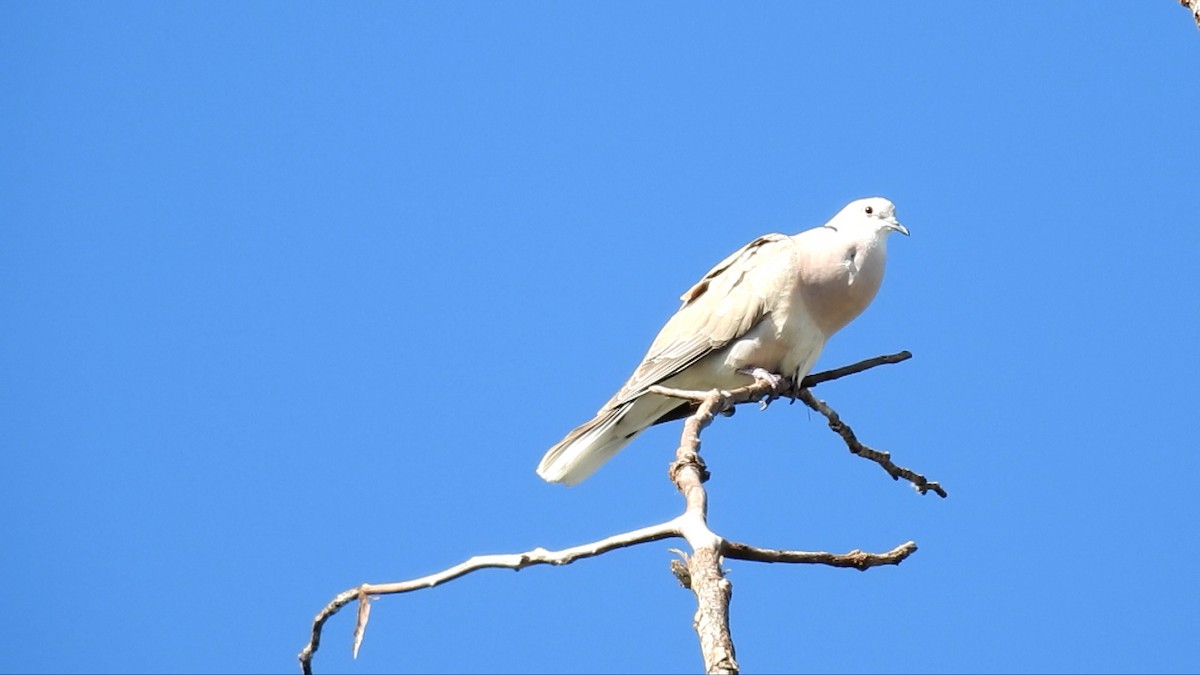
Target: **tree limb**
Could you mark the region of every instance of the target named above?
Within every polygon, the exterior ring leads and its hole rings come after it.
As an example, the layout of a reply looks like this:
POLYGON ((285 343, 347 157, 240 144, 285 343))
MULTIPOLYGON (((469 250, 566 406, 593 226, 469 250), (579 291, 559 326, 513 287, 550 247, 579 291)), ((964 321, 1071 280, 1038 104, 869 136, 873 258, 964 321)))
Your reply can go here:
POLYGON ((807 388, 878 366, 912 358, 906 351, 807 376, 799 388, 785 377, 774 383, 763 381, 728 391, 691 391, 651 386, 650 391, 694 403, 695 409, 686 419, 674 460, 669 467, 669 476, 685 500, 685 511, 672 520, 554 552, 540 547, 523 553, 480 555, 435 573, 407 581, 376 584, 366 583, 338 594, 314 618, 309 641, 298 656, 303 673, 310 675, 325 623, 342 608, 357 600, 359 604, 352 645, 355 657, 363 640, 373 597, 430 588, 482 569, 499 568, 518 570, 538 564, 562 565, 620 548, 671 538, 683 538, 692 547, 691 555, 679 552, 683 561, 673 560, 670 568, 683 585, 694 592, 698 603, 694 622, 707 673, 737 674, 738 669, 729 628, 729 610, 732 588, 721 567, 724 558, 761 562, 821 564, 865 570, 878 565, 897 564, 916 551, 916 544, 910 541, 886 553, 876 554, 856 550, 845 554, 764 549, 723 539, 709 528, 707 521, 707 494, 703 484, 710 475, 699 453, 701 432, 718 414, 731 411, 739 404, 760 400, 765 405, 782 394, 797 397, 827 417, 830 427, 840 434, 854 453, 876 461, 895 478, 904 477, 923 491, 932 490, 946 497, 940 486, 909 470, 892 465, 889 454, 863 446, 832 409, 812 396, 807 388))
POLYGON ((721 553, 724 542, 707 524, 707 494, 702 484, 710 476, 700 456, 700 431, 711 423, 717 413, 733 404, 724 392, 713 390, 707 395, 694 414, 686 420, 675 460, 669 468, 670 477, 686 501, 685 513, 681 516, 682 532, 692 549, 692 555, 686 558, 690 588, 696 596, 697 604, 694 624, 700 643, 706 674, 737 674, 738 670, 728 619, 732 588, 721 567, 721 553))
POLYGON ((861 443, 849 426, 841 420, 839 415, 823 401, 817 399, 808 389, 801 389, 797 397, 811 408, 827 418, 829 427, 842 438, 852 453, 878 463, 895 480, 903 478, 909 482, 922 494, 933 491, 943 498, 947 498, 947 493, 938 482, 928 480, 922 475, 904 467, 897 466, 890 458, 890 453, 873 449, 861 443))
POLYGON ((846 568, 853 568, 863 571, 872 567, 884 565, 897 565, 918 549, 915 542, 909 541, 885 553, 879 554, 855 550, 841 555, 824 552, 817 552, 765 549, 737 542, 726 542, 724 550, 725 556, 732 559, 771 563, 820 564, 846 568))
MULTIPOLYGON (((937 481, 930 481, 923 475, 894 463, 889 452, 874 449, 861 443, 848 424, 842 421, 839 414, 824 402, 812 395, 809 388, 819 384, 862 372, 883 365, 899 363, 911 358, 912 354, 906 350, 897 353, 867 359, 847 366, 810 375, 802 379, 800 388, 796 388, 793 382, 785 378, 776 386, 764 381, 720 393, 721 397, 714 402, 714 413, 728 412, 736 405, 761 400, 764 405, 772 399, 782 395, 793 396, 827 418, 829 427, 842 438, 852 453, 877 463, 895 480, 902 478, 908 481, 922 494, 932 491, 944 498, 949 495, 937 481)), ((657 386, 648 387, 649 392, 697 403, 707 400, 712 393, 657 386)), ((693 413, 693 419, 700 416, 700 409, 693 413)), ((711 423, 711 414, 703 425, 711 423)))
MULTIPOLYGON (((325 622, 345 606, 356 600, 368 604, 369 597, 403 593, 437 586, 475 571, 491 568, 499 568, 517 570, 540 564, 565 565, 578 559, 597 556, 615 549, 680 536, 678 519, 615 535, 593 542, 555 551, 539 547, 523 553, 483 555, 476 556, 442 571, 407 581, 376 584, 366 583, 338 594, 314 619, 310 641, 298 655, 303 673, 311 675, 313 656, 319 647, 321 634, 325 622)), ((356 656, 364 632, 368 611, 360 609, 355 634, 354 652, 356 656)))
POLYGON ((882 365, 899 363, 912 358, 912 353, 906 350, 897 353, 868 359, 843 367, 808 375, 802 379, 800 387, 806 389, 812 388, 822 383, 855 374, 882 365))

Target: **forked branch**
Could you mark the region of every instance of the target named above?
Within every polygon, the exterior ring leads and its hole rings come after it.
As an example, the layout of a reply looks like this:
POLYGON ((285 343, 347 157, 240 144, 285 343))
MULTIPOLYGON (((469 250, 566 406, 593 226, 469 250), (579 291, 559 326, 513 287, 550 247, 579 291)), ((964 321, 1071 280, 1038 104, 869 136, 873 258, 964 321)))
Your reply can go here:
POLYGON ((724 540, 707 525, 707 493, 703 486, 709 474, 699 453, 701 432, 719 414, 747 402, 767 402, 783 394, 798 397, 826 417, 855 453, 880 463, 894 478, 903 477, 923 491, 932 490, 946 496, 938 485, 913 472, 891 464, 888 454, 865 447, 826 404, 815 399, 806 388, 888 363, 897 363, 912 357, 907 351, 808 376, 798 390, 787 380, 761 382, 729 391, 687 391, 656 387, 655 392, 695 403, 695 411, 686 419, 675 456, 668 473, 685 500, 684 512, 671 520, 558 551, 536 548, 523 553, 476 556, 436 573, 406 581, 375 584, 364 584, 340 593, 315 616, 309 641, 298 656, 303 673, 309 675, 326 620, 354 601, 359 602, 352 649, 355 657, 363 640, 373 598, 431 588, 476 571, 491 568, 519 569, 540 564, 561 565, 621 548, 669 538, 683 538, 693 550, 672 563, 672 571, 697 597, 695 624, 707 673, 738 673, 729 624, 730 582, 725 578, 721 564, 724 558, 776 563, 820 564, 864 570, 881 565, 897 565, 917 550, 911 541, 885 553, 867 553, 857 550, 844 554, 766 549, 724 540))
POLYGON ((944 498, 948 497, 945 490, 937 481, 929 481, 925 476, 904 467, 899 466, 892 462, 890 453, 874 449, 861 443, 848 424, 842 421, 838 413, 821 400, 816 398, 808 389, 802 389, 797 397, 812 409, 826 417, 830 428, 842 438, 852 453, 878 463, 895 480, 903 478, 909 482, 922 494, 932 491, 944 498))

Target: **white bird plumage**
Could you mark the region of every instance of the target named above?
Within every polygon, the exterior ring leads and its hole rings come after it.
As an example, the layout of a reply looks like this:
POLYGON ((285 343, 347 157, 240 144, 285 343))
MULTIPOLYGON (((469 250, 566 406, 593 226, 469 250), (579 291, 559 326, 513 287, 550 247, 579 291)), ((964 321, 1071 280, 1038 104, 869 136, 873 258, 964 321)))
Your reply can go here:
POLYGON ((881 284, 885 267, 887 235, 892 232, 909 233, 896 219, 894 205, 885 198, 873 197, 852 201, 824 225, 795 235, 769 234, 757 238, 716 265, 681 297, 683 305, 664 325, 627 383, 587 422, 572 431, 546 453, 536 471, 546 481, 575 484, 586 478, 646 428, 676 416, 685 403, 646 391, 655 385, 697 390, 728 389, 754 382, 750 372, 756 368, 799 379, 807 375, 830 336, 860 314, 873 299, 881 284))

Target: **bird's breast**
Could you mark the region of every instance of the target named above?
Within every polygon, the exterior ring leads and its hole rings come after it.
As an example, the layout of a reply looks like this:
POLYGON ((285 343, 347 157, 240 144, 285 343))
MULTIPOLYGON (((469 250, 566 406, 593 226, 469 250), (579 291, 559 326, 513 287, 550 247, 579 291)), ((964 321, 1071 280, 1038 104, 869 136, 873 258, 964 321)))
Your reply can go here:
POLYGON ((826 260, 802 269, 797 287, 797 298, 813 321, 828 338, 862 313, 874 298, 881 285, 886 261, 885 251, 881 245, 848 246, 838 258, 826 260))

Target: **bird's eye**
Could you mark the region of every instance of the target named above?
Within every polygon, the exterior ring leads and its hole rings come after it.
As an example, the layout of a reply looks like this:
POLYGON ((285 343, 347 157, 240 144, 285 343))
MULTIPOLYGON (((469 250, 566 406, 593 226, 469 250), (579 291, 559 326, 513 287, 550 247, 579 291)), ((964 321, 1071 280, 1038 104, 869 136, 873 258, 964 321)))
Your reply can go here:
POLYGON ((868 206, 866 207, 865 208, 865 212, 867 215, 871 215, 874 211, 872 206, 868 206))

